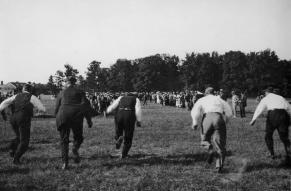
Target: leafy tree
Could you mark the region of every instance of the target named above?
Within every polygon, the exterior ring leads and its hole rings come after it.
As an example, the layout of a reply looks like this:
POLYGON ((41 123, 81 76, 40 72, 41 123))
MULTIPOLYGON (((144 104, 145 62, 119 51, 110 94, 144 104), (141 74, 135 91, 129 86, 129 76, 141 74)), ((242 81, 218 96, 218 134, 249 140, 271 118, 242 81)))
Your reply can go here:
POLYGON ((71 65, 67 64, 65 66, 64 64, 65 70, 64 74, 66 78, 67 77, 72 76, 77 78, 77 74, 80 72, 78 70, 73 68, 71 65))
POLYGON ((115 64, 110 67, 109 77, 109 81, 108 83, 110 87, 111 90, 116 91, 133 91, 132 79, 133 79, 134 74, 133 70, 133 66, 130 60, 122 59, 118 59, 115 64))
POLYGON ((54 82, 55 80, 55 84, 58 90, 59 90, 63 89, 65 80, 65 76, 63 72, 61 70, 57 70, 57 71, 54 77, 55 78, 54 82))
POLYGON ((56 95, 57 93, 57 87, 54 82, 54 79, 52 75, 50 75, 48 81, 47 85, 47 89, 48 89, 50 94, 56 95))
POLYGON ((245 54, 239 51, 228 51, 223 57, 223 77, 222 81, 221 86, 228 90, 235 89, 245 89, 247 86, 246 82, 247 76, 248 67, 247 64, 247 59, 245 54))
POLYGON ((101 62, 95 61, 94 59, 89 65, 87 73, 86 72, 86 77, 87 87, 95 92, 99 90, 100 90, 100 84, 104 82, 101 79, 101 82, 99 78, 101 75, 102 71, 100 67, 101 62))

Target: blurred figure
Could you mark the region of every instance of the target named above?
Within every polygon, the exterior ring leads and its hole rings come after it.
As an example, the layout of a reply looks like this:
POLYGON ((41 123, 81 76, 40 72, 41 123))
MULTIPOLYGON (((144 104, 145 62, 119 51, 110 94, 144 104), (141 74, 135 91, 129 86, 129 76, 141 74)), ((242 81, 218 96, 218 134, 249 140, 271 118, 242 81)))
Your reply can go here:
POLYGON ((224 91, 226 90, 220 89, 219 94, 220 98, 224 100, 225 101, 227 101, 227 93, 224 91))
POLYGON ((226 150, 225 145, 226 147, 226 123, 228 119, 232 116, 232 112, 231 108, 228 103, 223 100, 218 96, 214 96, 214 90, 212 87, 208 87, 205 91, 205 97, 200 98, 195 104, 191 112, 191 116, 193 121, 192 128, 197 130, 198 124, 198 120, 202 114, 203 115, 202 119, 201 138, 201 145, 207 149, 208 149, 209 155, 207 161, 209 164, 212 163, 214 157, 217 156, 216 163, 216 168, 217 172, 221 173, 223 167, 225 156, 226 150), (212 138, 213 145, 210 143, 212 138))
POLYGON ((68 77, 67 82, 68 86, 64 90, 60 92, 56 100, 56 105, 55 109, 56 121, 57 128, 60 134, 61 140, 61 146, 62 160, 63 164, 62 169, 64 170, 68 168, 68 160, 69 144, 70 130, 72 130, 74 139, 72 152, 74 157, 74 163, 80 163, 80 157, 78 151, 83 141, 83 120, 85 116, 89 128, 93 127, 92 126, 91 113, 90 115, 91 110, 90 103, 85 94, 82 90, 76 88, 75 86, 76 82, 76 78, 72 77, 68 77))
POLYGON ((239 109, 239 103, 240 99, 238 95, 237 96, 237 92, 233 90, 231 93, 232 95, 232 106, 233 114, 234 118, 236 118, 237 110, 238 107, 239 109))
POLYGON ((20 164, 20 159, 23 154, 27 151, 29 145, 30 137, 31 118, 33 117, 33 107, 37 108, 40 112, 45 112, 46 110, 40 100, 35 96, 31 94, 32 87, 28 84, 25 84, 22 89, 22 93, 17 94, 3 101, 0 106, 1 113, 6 107, 11 106, 12 108, 12 115, 10 119, 10 123, 17 138, 13 139, 10 145, 10 156, 14 158, 13 161, 14 164, 20 164))
POLYGON ((246 91, 242 92, 241 91, 240 102, 239 100, 240 110, 240 114, 241 118, 247 117, 246 116, 245 112, 245 108, 247 105, 247 96, 246 91))
POLYGON ((266 110, 268 111, 266 123, 266 128, 265 141, 267 146, 270 153, 271 158, 275 159, 275 155, 273 145, 273 132, 277 129, 280 138, 284 146, 286 154, 285 163, 286 165, 290 165, 290 161, 291 153, 290 149, 289 130, 290 121, 291 107, 289 103, 283 97, 273 93, 273 90, 270 86, 265 92, 265 96, 260 102, 256 109, 252 119, 249 125, 255 125, 256 120, 263 111, 266 110))
POLYGON ((113 110, 117 109, 117 112, 115 114, 115 131, 116 149, 119 150, 123 141, 124 141, 124 143, 121 158, 126 158, 131 147, 132 143, 135 126, 135 122, 138 127, 142 126, 141 125, 141 107, 140 100, 135 96, 131 94, 126 94, 123 96, 121 96, 114 101, 107 109, 107 113, 111 113, 113 110))

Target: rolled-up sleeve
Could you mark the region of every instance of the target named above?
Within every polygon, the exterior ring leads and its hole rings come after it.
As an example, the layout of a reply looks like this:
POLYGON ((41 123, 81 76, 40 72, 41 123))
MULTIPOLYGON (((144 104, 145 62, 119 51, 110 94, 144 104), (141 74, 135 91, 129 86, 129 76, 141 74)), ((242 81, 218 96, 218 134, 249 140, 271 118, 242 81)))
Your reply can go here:
POLYGON ((106 112, 109 113, 110 113, 117 108, 122 97, 121 95, 120 97, 113 101, 113 103, 107 108, 106 112))
POLYGON ((4 109, 10 105, 11 105, 14 100, 16 96, 16 95, 13 96, 8 98, 3 101, 0 105, 0 112, 4 110, 4 109))
POLYGON ((260 102, 255 111, 253 116, 252 121, 256 120, 261 113, 263 113, 264 110, 267 109, 267 106, 265 102, 265 98, 263 98, 260 102))
POLYGON ((222 100, 221 100, 223 104, 223 110, 226 117, 229 118, 232 116, 232 111, 231 107, 226 101, 222 100))
POLYGON ((44 106, 41 102, 36 96, 32 95, 30 101, 33 105, 35 107, 40 111, 45 112, 46 110, 44 106))
POLYGON ((141 122, 142 117, 141 106, 140 100, 137 98, 136 97, 136 101, 135 110, 136 120, 139 122, 141 122))
POLYGON ((198 124, 198 120, 201 114, 202 106, 200 100, 198 100, 194 105, 193 109, 191 111, 192 123, 193 121, 192 125, 194 126, 198 124))

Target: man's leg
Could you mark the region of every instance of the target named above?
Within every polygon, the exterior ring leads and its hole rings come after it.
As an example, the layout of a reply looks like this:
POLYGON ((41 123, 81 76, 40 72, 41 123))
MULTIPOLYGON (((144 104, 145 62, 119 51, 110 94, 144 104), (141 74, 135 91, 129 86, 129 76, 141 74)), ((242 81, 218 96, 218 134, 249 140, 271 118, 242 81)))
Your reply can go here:
POLYGON ((135 127, 135 123, 136 119, 135 120, 135 115, 134 113, 130 114, 129 111, 126 117, 125 116, 124 125, 125 129, 124 130, 124 143, 122 153, 122 158, 128 157, 127 156, 129 151, 132 145, 133 136, 135 127))
POLYGON ((83 142, 83 129, 82 125, 84 124, 80 123, 78 126, 74 126, 72 127, 73 137, 74 139, 72 152, 74 156, 74 161, 75 163, 79 163, 80 161, 80 157, 78 151, 80 147, 83 142))
POLYGON ((216 130, 215 131, 213 137, 213 141, 214 147, 216 150, 218 154, 218 157, 216 161, 216 167, 219 173, 223 167, 225 158, 226 150, 225 145, 226 147, 226 127, 224 122, 222 120, 224 119, 219 119, 222 121, 218 123, 218 127, 215 127, 216 130))
POLYGON ((201 136, 201 145, 204 149, 208 150, 208 156, 207 161, 210 165, 213 161, 214 156, 216 153, 214 149, 211 143, 211 137, 214 131, 212 124, 212 118, 210 115, 212 114, 204 114, 202 118, 201 136))
POLYGON ((20 159, 23 154, 27 151, 29 145, 30 137, 30 126, 31 124, 30 119, 26 121, 19 127, 20 141, 20 142, 15 153, 14 157, 14 161, 12 161, 16 164, 18 164, 20 163, 20 159))
POLYGON ((69 146, 69 142, 70 128, 66 127, 67 126, 63 126, 59 128, 59 130, 61 141, 61 152, 62 160, 63 164, 62 169, 67 169, 68 167, 68 158, 69 146))
POLYGON ((121 145, 123 141, 123 123, 122 125, 123 121, 122 116, 123 114, 120 112, 116 114, 115 119, 115 137, 116 145, 116 149, 120 149, 121 145))
POLYGON ((16 137, 12 140, 9 146, 9 150, 10 150, 9 152, 11 157, 14 157, 16 150, 20 142, 20 134, 18 124, 17 126, 16 122, 12 121, 14 120, 12 118, 11 123, 12 129, 15 134, 16 137))
POLYGON ((266 124, 266 128, 265 141, 268 149, 270 153, 272 159, 273 158, 274 160, 275 156, 273 144, 273 134, 275 129, 274 128, 272 124, 272 120, 273 120, 270 114, 270 113, 269 111, 267 118, 266 124))
POLYGON ((289 136, 289 132, 290 118, 288 113, 287 112, 283 112, 282 115, 281 123, 278 129, 279 136, 284 146, 285 152, 286 153, 285 162, 286 164, 290 164, 291 162, 291 152, 289 136))

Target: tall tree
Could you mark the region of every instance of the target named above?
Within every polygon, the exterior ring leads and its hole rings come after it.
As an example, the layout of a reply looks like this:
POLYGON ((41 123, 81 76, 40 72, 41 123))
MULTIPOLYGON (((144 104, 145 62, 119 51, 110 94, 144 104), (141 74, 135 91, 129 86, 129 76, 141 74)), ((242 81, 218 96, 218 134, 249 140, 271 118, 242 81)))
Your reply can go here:
POLYGON ((100 67, 101 62, 95 61, 95 60, 90 63, 89 62, 89 67, 87 69, 86 77, 87 87, 91 90, 95 92, 98 91, 100 91, 100 84, 103 83, 103 82, 99 80, 100 74, 101 76, 101 71, 102 71, 100 67))
POLYGON ((64 64, 65 70, 64 74, 65 76, 66 77, 71 76, 76 77, 77 77, 77 76, 79 72, 78 70, 73 68, 74 67, 68 64, 66 64, 65 66, 64 64))
POLYGON ((55 77, 55 80, 54 81, 57 88, 59 90, 63 89, 65 80, 65 76, 63 72, 61 70, 57 70, 57 71, 54 77, 55 77))
POLYGON ((53 76, 51 75, 50 75, 48 80, 47 87, 49 91, 50 94, 56 95, 57 93, 57 88, 54 82, 53 76))
POLYGON ((228 51, 223 57, 223 77, 222 81, 221 86, 228 90, 237 89, 246 89, 247 87, 246 81, 247 77, 247 69, 248 71, 247 60, 246 56, 243 52, 237 51, 228 51))
POLYGON ((109 81, 108 83, 110 87, 111 90, 116 91, 133 91, 133 89, 132 80, 134 75, 133 70, 133 66, 130 60, 124 59, 118 59, 115 64, 110 67, 109 77, 109 81))

